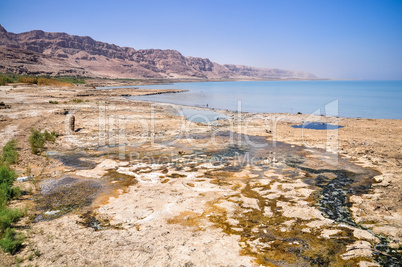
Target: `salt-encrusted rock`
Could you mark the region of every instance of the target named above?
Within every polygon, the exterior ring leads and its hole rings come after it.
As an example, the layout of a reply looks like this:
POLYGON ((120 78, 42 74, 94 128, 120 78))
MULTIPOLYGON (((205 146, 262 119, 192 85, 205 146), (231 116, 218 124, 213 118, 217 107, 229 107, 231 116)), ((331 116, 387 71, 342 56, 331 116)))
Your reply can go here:
POLYGON ((114 169, 118 167, 118 163, 116 161, 109 159, 107 159, 103 161, 96 167, 102 168, 100 169, 107 170, 114 169))
POLYGON ((375 243, 379 243, 380 241, 379 239, 369 232, 365 230, 361 229, 355 229, 353 234, 356 238, 360 239, 364 239, 370 241, 374 241, 375 243))
POLYGON ((323 229, 320 236, 322 238, 328 239, 331 238, 332 235, 335 235, 341 232, 341 230, 337 229, 323 229))
POLYGON ((99 164, 93 169, 89 170, 80 170, 76 172, 76 175, 92 178, 100 178, 106 174, 108 170, 116 169, 118 167, 118 163, 115 161, 110 159, 106 159, 99 164))
POLYGON ((359 267, 376 267, 381 265, 378 264, 373 262, 365 261, 360 261, 358 264, 359 267))
POLYGON ((374 182, 377 183, 381 183, 384 179, 385 178, 381 175, 377 175, 379 176, 375 176, 373 179, 374 182))
POLYGON ((366 258, 371 258, 372 256, 372 248, 370 243, 366 241, 356 241, 356 242, 352 244, 347 246, 346 251, 345 253, 340 256, 343 260, 349 260, 353 258, 361 258, 359 257, 366 258))

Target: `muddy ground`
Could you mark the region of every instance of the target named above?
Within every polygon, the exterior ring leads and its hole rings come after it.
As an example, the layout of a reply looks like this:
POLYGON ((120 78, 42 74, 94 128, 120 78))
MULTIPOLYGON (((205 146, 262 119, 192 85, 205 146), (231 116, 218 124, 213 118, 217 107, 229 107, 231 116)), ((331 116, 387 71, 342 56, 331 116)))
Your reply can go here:
MULTIPOLYGON (((170 91, 134 89, 99 90, 88 87, 59 88, 19 85, 14 87, 0 87, 0 99, 12 108, 0 110, 0 145, 14 138, 18 141, 20 160, 14 167, 21 177, 29 172, 35 176, 33 181, 17 183, 31 193, 12 202, 11 206, 29 206, 29 215, 19 223, 19 228, 26 234, 25 247, 17 256, 22 265, 63 266, 257 266, 389 266, 399 261, 402 243, 402 120, 355 119, 291 114, 253 114, 216 110, 230 119, 203 123, 192 122, 174 114, 175 106, 128 100, 127 96, 170 91), (43 155, 32 155, 28 140, 31 128, 58 132, 56 143, 47 142, 43 155), (290 127, 308 121, 322 122, 345 126, 336 130, 313 130, 290 127), (75 117, 74 131, 68 128, 71 115, 75 117)), ((6 266, 16 263, 15 257, 0 253, 1 263, 6 266)))

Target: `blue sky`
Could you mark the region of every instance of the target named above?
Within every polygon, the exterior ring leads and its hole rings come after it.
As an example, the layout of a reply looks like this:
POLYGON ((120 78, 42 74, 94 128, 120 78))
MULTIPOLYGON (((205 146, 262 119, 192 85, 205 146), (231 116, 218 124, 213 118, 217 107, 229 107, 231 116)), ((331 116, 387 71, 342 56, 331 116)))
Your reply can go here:
POLYGON ((306 71, 323 78, 346 79, 402 79, 402 0, 275 0, 225 1, 221 0, 187 1, 125 1, 121 0, 107 1, 45 0, 39 1, 0 0, 0 22, 8 31, 18 33, 36 29, 54 32, 66 32, 70 34, 89 36, 97 40, 140 49, 149 48, 176 49, 184 55, 208 58, 218 63, 229 63, 263 67, 306 71))

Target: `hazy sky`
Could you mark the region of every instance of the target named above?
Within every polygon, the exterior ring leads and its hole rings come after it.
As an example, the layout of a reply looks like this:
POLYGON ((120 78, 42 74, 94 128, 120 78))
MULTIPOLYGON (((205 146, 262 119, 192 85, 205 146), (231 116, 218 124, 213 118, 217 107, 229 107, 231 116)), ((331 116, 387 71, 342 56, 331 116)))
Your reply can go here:
POLYGON ((218 63, 233 63, 253 66, 307 71, 324 78, 349 79, 402 79, 402 0, 262 0, 236 1, 211 0, 155 1, 151 0, 131 1, 108 0, 110 1, 60 0, 36 1, 0 0, 0 22, 8 31, 18 33, 36 29, 54 32, 65 32, 70 34, 90 36, 96 40, 139 49, 149 48, 176 49, 184 55, 208 58, 218 63))

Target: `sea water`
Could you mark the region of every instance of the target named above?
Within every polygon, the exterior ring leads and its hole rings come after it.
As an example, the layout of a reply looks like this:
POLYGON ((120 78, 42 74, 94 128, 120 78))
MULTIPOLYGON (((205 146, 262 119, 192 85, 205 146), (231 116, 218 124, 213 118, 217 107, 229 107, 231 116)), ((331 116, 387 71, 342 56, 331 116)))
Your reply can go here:
POLYGON ((402 119, 402 81, 233 81, 229 82, 199 82, 141 86, 141 88, 168 89, 184 89, 189 91, 175 94, 165 94, 131 97, 133 99, 201 107, 205 107, 257 113, 298 113, 345 117, 354 117, 388 119, 402 119))

